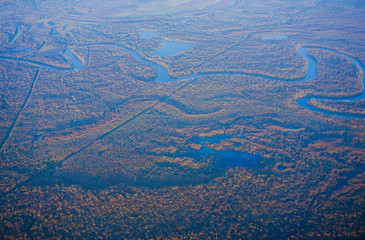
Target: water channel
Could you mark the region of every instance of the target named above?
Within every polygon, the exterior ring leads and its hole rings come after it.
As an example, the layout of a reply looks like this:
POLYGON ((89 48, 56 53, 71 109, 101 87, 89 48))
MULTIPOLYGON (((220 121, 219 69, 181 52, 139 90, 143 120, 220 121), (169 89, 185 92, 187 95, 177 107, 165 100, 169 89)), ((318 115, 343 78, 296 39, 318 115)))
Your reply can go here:
MULTIPOLYGON (((303 47, 298 49, 298 53, 302 55, 306 59, 308 64, 306 74, 304 78, 296 79, 292 80, 276 78, 259 74, 252 74, 248 73, 227 71, 223 72, 213 72, 198 74, 192 74, 175 78, 171 77, 166 68, 150 60, 142 58, 136 51, 122 46, 113 44, 116 47, 128 52, 137 60, 155 68, 157 72, 157 77, 153 80, 157 82, 168 82, 181 81, 189 79, 195 79, 203 76, 219 74, 224 75, 245 75, 263 78, 268 80, 281 81, 290 81, 294 82, 314 80, 317 76, 316 71, 316 62, 314 58, 307 53, 307 49, 316 48, 327 50, 343 56, 348 59, 360 69, 362 73, 362 82, 365 87, 365 68, 359 60, 347 55, 331 49, 316 47, 303 47)), ((319 109, 308 104, 308 101, 312 99, 323 100, 344 101, 352 101, 365 99, 365 90, 361 94, 354 97, 343 98, 310 96, 297 99, 297 103, 304 108, 322 114, 340 117, 355 118, 365 119, 364 115, 349 114, 332 112, 319 109)), ((74 55, 71 49, 67 49, 64 54, 72 60, 72 66, 67 68, 59 67, 31 60, 0 56, 0 59, 13 61, 26 62, 47 69, 58 71, 76 71, 82 69, 83 63, 78 57, 74 55)), ((159 49, 152 51, 152 53, 158 56, 163 57, 169 56, 180 53, 194 46, 192 43, 185 43, 177 41, 162 40, 163 46, 159 49)), ((141 32, 142 36, 148 39, 154 38, 157 32, 141 32)))
MULTIPOLYGON (((259 155, 236 151, 232 149, 225 149, 217 150, 211 147, 211 144, 217 144, 229 138, 225 135, 208 138, 197 138, 190 140, 195 143, 201 145, 200 149, 186 153, 181 157, 191 157, 195 159, 211 159, 213 166, 223 169, 240 166, 250 167, 259 164, 262 159, 259 155)), ((166 68, 150 60, 142 58, 136 51, 114 44, 112 45, 130 53, 135 59, 155 68, 157 72, 157 76, 153 81, 162 82, 166 82, 179 81, 198 78, 202 76, 217 74, 233 75, 234 74, 246 75, 264 78, 269 80, 282 81, 309 81, 317 77, 316 70, 316 62, 314 58, 307 53, 307 50, 314 47, 304 47, 298 49, 298 53, 302 55, 307 61, 307 70, 304 78, 292 80, 275 78, 257 74, 251 74, 239 72, 221 72, 197 74, 192 74, 185 76, 174 78, 170 76, 166 68)), ((13 61, 26 62, 39 67, 56 71, 77 71, 83 68, 83 62, 73 53, 71 49, 67 49, 64 53, 72 62, 72 66, 67 68, 58 67, 32 60, 22 59, 0 56, 0 59, 13 61)), ((193 44, 162 40, 163 44, 162 48, 158 51, 156 50, 152 53, 161 57, 177 54, 194 46, 193 44)), ((355 118, 365 118, 364 116, 349 114, 344 114, 329 112, 310 106, 307 102, 311 99, 330 99, 336 101, 344 100, 344 98, 328 98, 312 96, 297 99, 297 103, 304 108, 315 112, 332 116, 355 118)), ((361 62, 354 58, 330 49, 322 48, 341 55, 347 58, 354 64, 364 73, 365 69, 361 62)), ((365 99, 365 92, 355 97, 345 98, 350 101, 365 99)), ((142 35, 148 38, 153 38, 157 34, 152 32, 142 35)), ((363 74, 362 82, 365 84, 365 77, 363 74)))

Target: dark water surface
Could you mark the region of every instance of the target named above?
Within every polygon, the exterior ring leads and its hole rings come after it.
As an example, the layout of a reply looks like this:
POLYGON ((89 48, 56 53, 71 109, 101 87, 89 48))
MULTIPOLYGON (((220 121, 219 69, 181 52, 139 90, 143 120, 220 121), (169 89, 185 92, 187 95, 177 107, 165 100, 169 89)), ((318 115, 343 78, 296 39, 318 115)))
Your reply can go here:
POLYGON ((210 146, 212 144, 220 145, 222 141, 230 139, 228 135, 222 134, 223 135, 218 135, 210 137, 200 137, 192 138, 191 141, 193 143, 199 144, 202 146, 199 150, 195 150, 195 152, 190 153, 188 157, 191 157, 195 159, 211 159, 211 163, 216 167, 224 169, 234 167, 244 166, 245 167, 250 167, 254 166, 259 163, 262 159, 261 155, 253 154, 245 152, 236 151, 230 147, 224 148, 220 150, 217 150, 210 146))

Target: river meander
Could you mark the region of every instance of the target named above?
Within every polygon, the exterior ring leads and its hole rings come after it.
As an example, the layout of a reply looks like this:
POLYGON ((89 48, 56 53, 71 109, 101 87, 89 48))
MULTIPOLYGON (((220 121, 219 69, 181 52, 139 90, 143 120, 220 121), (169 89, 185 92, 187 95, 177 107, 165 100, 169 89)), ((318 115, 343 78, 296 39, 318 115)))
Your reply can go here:
POLYGON ((14 58, 10 57, 0 56, 0 59, 7 60, 11 61, 24 62, 46 69, 48 69, 56 71, 74 71, 79 70, 83 68, 83 62, 76 56, 74 54, 71 49, 66 49, 64 53, 72 62, 72 66, 70 67, 59 67, 52 65, 44 63, 37 61, 19 58, 14 58))
MULTIPOLYGON (((316 70, 316 61, 311 55, 307 54, 307 50, 313 48, 318 48, 330 51, 343 56, 348 59, 360 69, 362 73, 362 82, 365 87, 365 68, 359 60, 345 54, 330 49, 317 47, 311 47, 311 46, 299 48, 297 51, 307 60, 307 69, 305 77, 298 79, 283 79, 259 74, 255 74, 240 72, 225 71, 221 72, 212 72, 197 74, 192 74, 175 78, 171 77, 168 72, 167 68, 152 61, 142 57, 135 51, 113 43, 112 45, 130 53, 135 59, 155 68, 157 72, 157 77, 152 80, 158 82, 173 82, 199 78, 200 77, 210 75, 244 75, 263 78, 268 80, 297 82, 302 81, 309 81, 314 79, 317 77, 316 70)), ((340 117, 355 118, 365 119, 365 115, 357 115, 349 113, 337 113, 320 109, 312 106, 308 104, 308 101, 312 99, 322 100, 345 101, 353 101, 365 99, 365 94, 364 90, 361 94, 354 97, 343 98, 309 96, 297 99, 297 103, 304 108, 321 114, 340 117)), ((71 49, 66 49, 65 54, 72 62, 72 66, 70 67, 63 68, 40 62, 31 60, 0 56, 0 59, 14 61, 25 62, 47 69, 58 71, 76 71, 82 69, 84 63, 76 56, 75 56, 71 49)), ((194 44, 175 41, 161 40, 166 42, 161 49, 161 54, 155 50, 151 53, 161 56, 168 56, 180 53, 194 46, 194 44)), ((153 38, 156 33, 152 32, 141 35, 147 38, 153 38)))
MULTIPOLYGON (((229 148, 217 150, 210 145, 218 145, 228 137, 224 135, 222 136, 207 138, 196 138, 191 141, 202 146, 197 150, 192 150, 188 152, 181 153, 181 157, 191 157, 198 160, 204 159, 210 161, 215 168, 224 169, 241 166, 246 167, 253 167, 259 164, 262 159, 260 155, 237 151, 229 148)), ((307 81, 313 80, 317 77, 316 68, 316 60, 306 52, 307 50, 315 47, 304 47, 297 50, 299 54, 307 60, 307 69, 305 77, 298 79, 282 79, 258 74, 254 74, 239 72, 214 72, 198 74, 192 74, 175 78, 171 77, 168 72, 167 68, 142 57, 135 50, 114 44, 97 44, 100 45, 111 45, 128 52, 137 60, 155 68, 157 72, 157 77, 152 80, 158 82, 172 82, 181 81, 189 79, 196 79, 202 76, 213 75, 244 75, 261 78, 274 81, 288 81, 292 82, 307 81)), ((83 62, 73 53, 72 49, 66 49, 64 53, 72 62, 72 66, 68 67, 58 67, 37 61, 0 56, 0 59, 12 61, 25 62, 46 69, 57 71, 77 71, 83 68, 83 62)), ((304 108, 314 112, 331 116, 353 118, 360 118, 364 120, 365 116, 360 115, 336 113, 322 110, 309 105, 308 102, 311 99, 330 99, 336 101, 343 101, 345 98, 330 98, 311 96, 301 98, 297 99, 297 103, 304 108)), ((170 48, 183 43, 175 42, 171 44, 164 45, 164 48, 168 48, 164 53, 176 54, 193 46, 184 44, 178 51, 168 50, 170 48)), ((329 49, 321 48, 339 54, 347 58, 354 64, 364 73, 365 69, 361 62, 354 58, 342 53, 329 49)), ((365 93, 363 92, 355 97, 346 98, 347 101, 352 101, 365 99, 365 93)), ((147 37, 152 38, 155 34, 151 33, 147 37)), ((365 78, 363 74, 362 83, 365 84, 365 78)))

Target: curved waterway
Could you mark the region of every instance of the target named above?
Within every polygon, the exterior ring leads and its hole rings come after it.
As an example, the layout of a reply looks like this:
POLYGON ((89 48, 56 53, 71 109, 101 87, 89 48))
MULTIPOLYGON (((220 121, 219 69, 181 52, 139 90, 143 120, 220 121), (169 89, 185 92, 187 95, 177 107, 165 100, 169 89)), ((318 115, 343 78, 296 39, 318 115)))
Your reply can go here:
POLYGON ((37 61, 19 58, 14 58, 10 57, 0 56, 0 59, 12 61, 29 63, 30 64, 35 65, 42 68, 57 71, 74 71, 82 69, 83 65, 82 61, 76 56, 73 53, 71 49, 67 49, 64 53, 72 62, 72 66, 70 67, 59 67, 52 65, 44 63, 37 61))
MULTIPOLYGON (((170 76, 166 68, 150 60, 143 58, 134 50, 115 44, 105 44, 114 46, 128 52, 137 60, 155 68, 157 72, 157 77, 152 80, 158 82, 168 82, 181 81, 189 79, 195 79, 203 76, 220 74, 223 75, 244 75, 263 78, 268 80, 297 82, 302 81, 307 81, 315 79, 317 77, 316 70, 316 62, 314 58, 307 53, 307 49, 315 48, 327 50, 343 56, 348 59, 362 71, 362 82, 365 87, 365 67, 360 61, 352 57, 334 50, 318 47, 304 47, 298 49, 298 53, 302 55, 307 61, 307 70, 304 78, 292 79, 285 79, 257 74, 230 71, 220 72, 213 72, 198 74, 192 74, 175 78, 170 76)), ((322 114, 340 117, 357 118, 365 119, 365 115, 359 115, 348 113, 337 113, 320 109, 312 106, 308 104, 308 101, 312 99, 322 100, 345 101, 352 101, 365 99, 365 90, 361 94, 354 97, 343 98, 310 96, 297 99, 297 103, 304 108, 322 114)), ((81 69, 83 65, 82 61, 74 55, 71 49, 67 49, 64 54, 72 60, 72 67, 66 68, 58 67, 36 61, 0 56, 0 59, 13 61, 26 62, 40 67, 57 71, 75 71, 81 69)), ((164 46, 168 48, 180 43, 178 42, 174 43, 176 44, 164 46)), ((176 52, 166 50, 168 52, 176 52)), ((184 48, 186 51, 186 46, 184 48)))
POLYGON ((10 39, 9 43, 13 43, 17 37, 20 31, 20 26, 17 26, 16 29, 14 36, 10 39))
MULTIPOLYGON (((174 78, 168 74, 168 70, 164 67, 152 61, 142 58, 138 53, 133 50, 129 49, 120 46, 114 45, 132 54, 134 58, 144 63, 154 67, 157 72, 157 76, 153 81, 162 82, 166 82, 179 81, 196 78, 208 75, 220 74, 231 75, 237 74, 263 78, 268 80, 283 81, 300 82, 313 80, 317 77, 316 66, 316 60, 311 56, 307 52, 308 49, 314 48, 327 50, 343 56, 350 60, 353 63, 362 71, 363 75, 362 82, 363 86, 365 86, 365 69, 360 61, 352 57, 342 53, 330 49, 317 47, 304 47, 297 50, 307 61, 307 69, 305 77, 296 79, 288 79, 278 78, 257 74, 228 71, 222 72, 213 72, 198 74, 192 74, 185 76, 174 78)), ((307 103, 311 99, 323 100, 344 101, 352 101, 365 99, 365 90, 360 95, 353 97, 344 98, 328 97, 319 97, 313 96, 301 98, 297 99, 297 103, 301 106, 309 110, 326 115, 330 115, 339 117, 356 118, 360 118, 365 119, 365 116, 347 113, 337 113, 320 109, 312 106, 307 103)))
MULTIPOLYGON (((361 100, 365 99, 365 90, 363 90, 361 94, 351 97, 344 97, 340 98, 334 97, 319 97, 313 96, 305 97, 297 99, 297 103, 301 106, 309 110, 326 115, 337 116, 337 117, 358 118, 365 119, 365 115, 359 115, 348 113, 338 113, 317 108, 310 105, 308 103, 311 99, 322 100, 330 100, 339 102, 342 101, 348 101, 346 102, 352 101, 361 100)), ((362 83, 365 88, 365 68, 363 64, 359 60, 348 55, 331 49, 318 47, 309 47, 307 48, 301 48, 306 50, 309 48, 314 48, 326 50, 343 56, 348 59, 360 69, 362 73, 362 83)), ((308 80, 316 78, 315 63, 314 61, 314 66, 313 73, 308 73, 308 72, 312 70, 307 70, 307 75, 312 74, 314 75, 308 80)), ((305 53, 305 55, 301 54, 308 60, 309 55, 305 53)), ((308 67, 309 69, 309 64, 308 67)))

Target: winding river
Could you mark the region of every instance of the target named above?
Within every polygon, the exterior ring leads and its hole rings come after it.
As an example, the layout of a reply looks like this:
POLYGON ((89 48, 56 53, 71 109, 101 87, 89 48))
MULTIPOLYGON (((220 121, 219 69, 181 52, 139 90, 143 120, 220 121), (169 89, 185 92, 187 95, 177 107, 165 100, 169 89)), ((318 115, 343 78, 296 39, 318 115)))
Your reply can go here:
MULTIPOLYGON (((340 98, 334 97, 321 97, 313 96, 305 97, 297 99, 297 103, 301 106, 307 109, 318 113, 340 117, 354 118, 358 118, 365 119, 365 115, 359 115, 348 113, 339 113, 328 111, 314 107, 308 104, 308 101, 312 99, 321 100, 326 100, 341 101, 343 100, 348 101, 352 101, 361 100, 365 99, 365 90, 363 90, 361 94, 351 97, 340 98)), ((357 66, 361 70, 362 74, 362 83, 365 88, 365 68, 363 64, 357 59, 350 56, 331 49, 318 47, 309 47, 307 48, 303 48, 298 50, 299 51, 303 49, 308 50, 306 49, 311 48, 324 49, 343 56, 349 60, 357 66)), ((304 54, 300 52, 309 62, 308 56, 313 59, 310 61, 314 61, 314 68, 313 68, 314 75, 310 78, 308 80, 316 78, 315 63, 314 59, 304 52, 304 54)), ((313 74, 313 73, 309 73, 309 68, 306 75, 313 74)), ((312 64, 308 64, 308 67, 312 64)))
MULTIPOLYGON (((293 80, 276 78, 264 75, 238 72, 232 72, 228 71, 224 72, 213 72, 198 74, 192 74, 175 78, 171 77, 165 67, 147 59, 142 58, 136 51, 116 44, 109 44, 128 52, 137 60, 155 68, 157 72, 157 77, 152 80, 159 82, 164 82, 181 81, 189 79, 195 79, 204 76, 217 74, 226 75, 246 75, 255 77, 259 77, 270 80, 295 82, 312 80, 317 77, 316 70, 316 62, 314 58, 307 53, 307 49, 316 48, 327 50, 343 56, 348 59, 362 71, 363 75, 362 80, 363 86, 365 86, 365 66, 358 60, 345 54, 330 49, 317 47, 311 47, 311 46, 299 48, 298 53, 302 55, 307 61, 308 66, 306 74, 304 78, 296 79, 293 80)), ((365 119, 365 115, 359 115, 348 113, 337 113, 320 109, 312 106, 308 104, 308 101, 312 99, 323 100, 344 101, 342 100, 352 101, 365 99, 365 90, 361 94, 354 97, 343 98, 329 97, 319 97, 315 96, 305 97, 297 99, 297 103, 304 108, 322 114, 332 116, 352 118, 358 118, 365 119)), ((71 49, 66 49, 65 54, 72 62, 72 66, 67 68, 58 67, 32 60, 23 59, 0 56, 0 59, 14 61, 24 62, 44 68, 56 71, 76 71, 82 69, 84 63, 76 56, 75 56, 71 49)), ((164 53, 160 56, 169 56, 165 53, 177 53, 172 48, 176 49, 185 50, 189 47, 194 46, 191 44, 186 46, 187 43, 168 41, 169 43, 164 45, 160 51, 155 52, 157 56, 159 52, 164 53)), ((153 32, 150 36, 145 36, 148 38, 154 36, 153 32)))
MULTIPOLYGON (((155 68, 157 72, 157 76, 153 81, 161 82, 165 82, 180 81, 190 79, 197 78, 208 75, 219 74, 232 75, 234 74, 247 75, 255 77, 259 77, 270 80, 283 81, 300 82, 313 80, 317 77, 316 66, 316 60, 311 56, 307 52, 308 49, 314 48, 327 50, 343 56, 348 59, 353 63, 360 69, 363 74, 362 81, 364 87, 365 85, 365 68, 360 61, 352 57, 334 50, 325 48, 317 47, 304 47, 297 49, 298 53, 302 55, 307 61, 307 69, 305 77, 297 79, 291 80, 272 77, 259 74, 255 74, 238 72, 213 72, 198 74, 192 74, 176 78, 171 77, 168 73, 168 70, 164 67, 152 61, 142 58, 138 53, 133 50, 125 48, 125 47, 114 45, 132 54, 133 57, 138 60, 155 68)), ((328 111, 314 107, 308 104, 308 101, 312 99, 323 100, 329 100, 340 101, 344 100, 348 101, 352 101, 365 99, 365 90, 360 95, 353 97, 342 98, 330 97, 317 97, 315 96, 305 97, 297 99, 297 103, 304 108, 319 113, 330 116, 344 117, 349 118, 358 118, 365 119, 365 115, 359 115, 348 113, 339 113, 328 111)), ((174 46, 171 44, 167 46, 169 48, 174 46)), ((180 44, 177 41, 176 44, 180 44)))
POLYGON ((64 53, 72 62, 72 66, 70 67, 58 67, 53 65, 47 64, 37 61, 19 58, 14 58, 10 57, 0 56, 0 59, 7 60, 11 61, 24 62, 46 69, 48 69, 56 71, 74 71, 82 69, 83 65, 83 63, 78 57, 74 55, 71 49, 66 49, 64 53))

